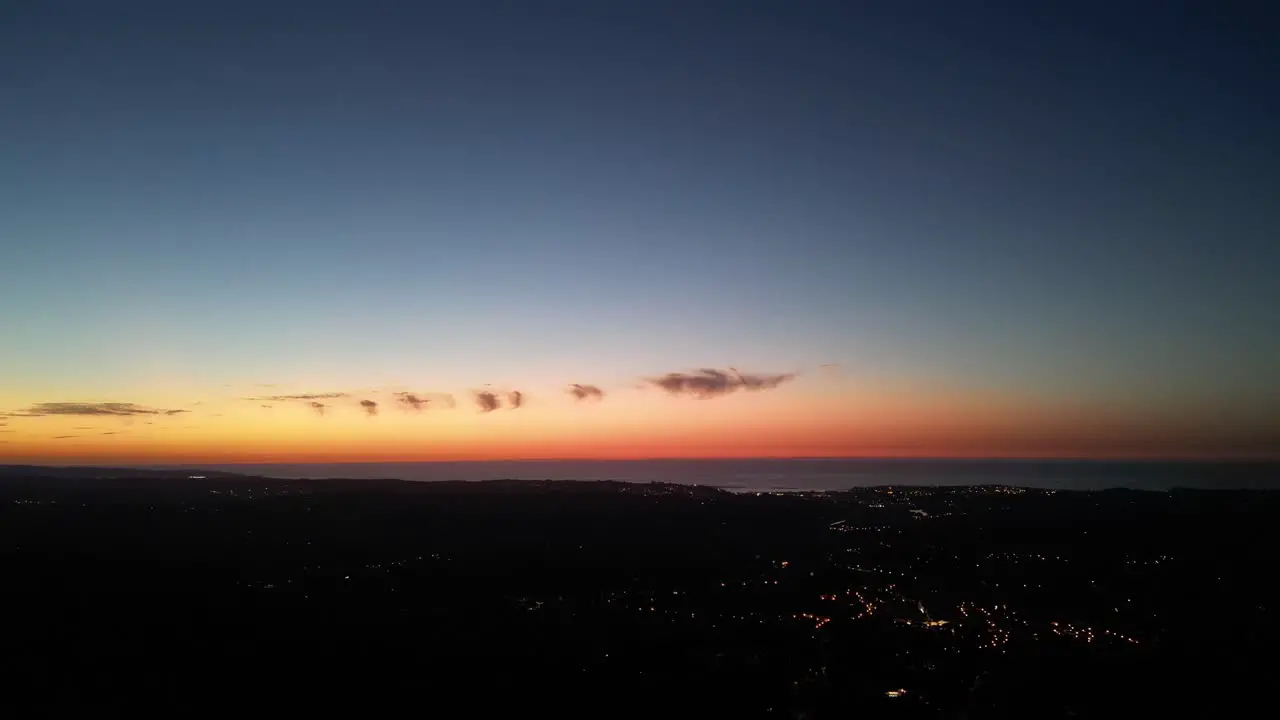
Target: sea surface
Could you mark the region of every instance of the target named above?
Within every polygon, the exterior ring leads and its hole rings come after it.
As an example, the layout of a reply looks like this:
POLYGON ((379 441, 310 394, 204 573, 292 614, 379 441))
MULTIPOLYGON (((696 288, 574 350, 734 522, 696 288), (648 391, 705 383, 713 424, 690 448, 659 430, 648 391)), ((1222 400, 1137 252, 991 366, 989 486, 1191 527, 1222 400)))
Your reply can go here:
MULTIPOLYGON (((1107 461, 812 459, 689 460, 429 462, 421 463, 262 464, 201 465, 197 468, 283 478, 401 479, 411 481, 476 481, 500 479, 547 480, 609 480, 633 482, 657 482, 712 486, 738 491, 819 491, 883 485, 968 485, 993 484, 1043 488, 1091 490, 1113 488, 1164 490, 1176 487, 1231 489, 1280 488, 1280 463, 1111 462, 1107 461)), ((198 469, 194 466, 169 466, 165 469, 198 469)))

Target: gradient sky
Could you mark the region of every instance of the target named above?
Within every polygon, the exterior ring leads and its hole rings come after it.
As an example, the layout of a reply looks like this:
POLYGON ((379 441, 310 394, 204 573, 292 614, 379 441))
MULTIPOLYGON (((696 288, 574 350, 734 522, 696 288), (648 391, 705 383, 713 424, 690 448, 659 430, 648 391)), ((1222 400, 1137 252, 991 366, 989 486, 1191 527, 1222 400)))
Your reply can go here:
POLYGON ((684 1, 608 2, 45 2, 8 3, 0 15, 0 410, 0 461, 410 460, 440 458, 869 455, 1275 456, 1280 443, 1280 60, 1271 3, 684 1), (698 400, 643 387, 643 378, 706 367, 799 375, 773 389, 698 400), (125 403, 186 413, 115 415, 36 410, 49 403, 125 403), (468 394, 485 387, 526 392, 525 407, 480 413, 468 394), (395 391, 454 393, 457 409, 398 410, 395 391), (255 402, 247 396, 341 392, 322 417, 301 401, 255 402), (578 403, 564 391, 570 382, 598 385, 606 397, 578 403), (361 398, 380 403, 376 418, 361 412, 361 398))

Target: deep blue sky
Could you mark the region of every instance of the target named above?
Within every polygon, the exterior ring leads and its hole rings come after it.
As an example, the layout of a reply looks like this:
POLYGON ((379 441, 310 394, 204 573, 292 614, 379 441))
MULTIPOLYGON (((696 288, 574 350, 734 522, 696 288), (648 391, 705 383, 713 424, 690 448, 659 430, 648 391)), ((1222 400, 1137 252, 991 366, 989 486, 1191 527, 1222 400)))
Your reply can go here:
POLYGON ((635 374, 715 364, 784 371, 839 361, 852 373, 1019 393, 1222 406, 1275 402, 1280 352, 1280 81, 1276 13, 1264 2, 593 2, 50 2, 6 3, 0 14, 0 261, 4 388, 72 388, 104 395, 156 373, 220 382, 619 382, 635 374))

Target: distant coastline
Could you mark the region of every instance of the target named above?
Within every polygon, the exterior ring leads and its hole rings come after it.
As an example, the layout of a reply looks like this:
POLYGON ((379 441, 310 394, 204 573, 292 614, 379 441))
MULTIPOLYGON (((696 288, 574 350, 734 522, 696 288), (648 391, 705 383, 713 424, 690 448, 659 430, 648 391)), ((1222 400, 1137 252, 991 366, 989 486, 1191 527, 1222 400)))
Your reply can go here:
MULTIPOLYGON (((1177 487, 1229 489, 1280 489, 1280 462, 1234 461, 951 459, 882 458, 878 459, 797 458, 793 459, 686 459, 610 461, 564 460, 424 462, 414 463, 230 463, 127 465, 143 472, 157 471, 241 475, 287 479, 396 479, 421 482, 503 480, 553 480, 651 482, 711 486, 737 491, 807 491, 840 490, 869 486, 995 485, 1088 490, 1115 488, 1162 490, 1177 487)), ((96 467, 100 466, 63 464, 59 467, 96 467)))

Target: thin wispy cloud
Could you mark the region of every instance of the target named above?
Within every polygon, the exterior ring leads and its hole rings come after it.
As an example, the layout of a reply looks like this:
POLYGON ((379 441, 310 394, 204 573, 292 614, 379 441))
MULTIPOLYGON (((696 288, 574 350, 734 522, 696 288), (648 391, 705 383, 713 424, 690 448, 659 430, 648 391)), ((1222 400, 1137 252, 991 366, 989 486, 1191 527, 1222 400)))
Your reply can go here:
POLYGON ((153 415, 173 415, 190 412, 182 409, 173 409, 153 408, 132 403, 111 402, 101 403, 67 402, 46 402, 35 404, 23 410, 6 414, 10 417, 82 416, 87 417, 132 417, 153 415))
POLYGON ((779 374, 777 375, 739 375, 738 382, 740 383, 740 387, 748 391, 752 391, 769 390, 774 389, 786 382, 793 380, 796 376, 793 374, 779 374))
POLYGON ((61 435, 59 436, 54 436, 50 439, 58 440, 61 439, 68 439, 77 438, 81 436, 75 435, 61 435))
POLYGON ((113 435, 120 434, 119 431, 108 431, 104 432, 101 432, 100 435, 113 435))
POLYGON ((455 400, 452 394, 435 392, 429 393, 418 393, 405 391, 393 392, 397 405, 407 411, 419 411, 440 405, 450 409, 455 407, 455 400))
POLYGON ((330 399, 337 399, 349 397, 351 393, 343 392, 325 392, 323 393, 310 393, 292 394, 260 396, 249 398, 251 400, 266 402, 312 401, 330 399))
POLYGON ((323 417, 325 414, 328 406, 326 404, 316 401, 309 402, 309 407, 313 409, 317 414, 323 417))
POLYGON ((830 380, 836 380, 842 378, 844 374, 843 366, 839 363, 827 363, 818 366, 817 370, 820 375, 830 380))
POLYGON ((576 400, 581 401, 590 399, 601 400, 605 396, 605 392, 597 386, 588 384, 571 384, 568 391, 576 400))
POLYGON ((671 372, 659 377, 646 379, 648 383, 663 390, 672 395, 685 395, 703 399, 719 397, 741 390, 756 391, 773 389, 795 378, 795 374, 744 374, 731 367, 728 371, 704 368, 692 373, 671 372))
POLYGON ((371 400, 366 399, 359 401, 362 408, 368 416, 376 416, 378 413, 378 402, 371 400))

